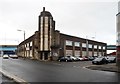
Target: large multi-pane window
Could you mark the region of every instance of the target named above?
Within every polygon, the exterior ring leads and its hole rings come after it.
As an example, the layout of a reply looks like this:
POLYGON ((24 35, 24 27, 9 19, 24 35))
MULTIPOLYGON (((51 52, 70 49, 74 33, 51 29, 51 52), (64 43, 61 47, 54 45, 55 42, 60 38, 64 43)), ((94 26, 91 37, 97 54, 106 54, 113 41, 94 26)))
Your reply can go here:
POLYGON ((101 49, 101 46, 99 46, 99 49, 101 49))
POLYGON ((86 43, 82 43, 82 47, 85 47, 86 49, 86 43))
POLYGON ((80 42, 76 42, 74 43, 76 47, 80 47, 80 42))
POLYGON ((44 39, 45 41, 44 50, 48 50, 48 38, 46 36, 44 39))
POLYGON ((92 56, 92 51, 89 51, 89 54, 87 55, 92 56))
POLYGON ((103 46, 103 50, 105 50, 105 46, 103 46))
POLYGON ((82 51, 82 57, 86 56, 87 55, 86 51, 82 51))
POLYGON ((45 17, 45 24, 48 24, 48 17, 45 17))
POLYGON ((80 51, 78 50, 75 51, 75 56, 80 56, 80 51))
POLYGON ((50 19, 50 28, 52 28, 52 19, 50 19))
POLYGON ((27 43, 26 46, 26 50, 29 50, 29 43, 27 43))
POLYGON ((97 45, 94 45, 94 49, 97 49, 97 45))
POLYGON ((72 56, 72 52, 74 51, 70 50, 66 50, 66 56, 72 56))
POLYGON ((72 46, 72 41, 66 40, 66 45, 71 46, 72 46))
POLYGON ((91 48, 92 48, 92 44, 88 44, 88 47, 91 48))
POLYGON ((98 55, 101 56, 102 54, 102 52, 98 52, 98 55))
POLYGON ((97 56, 97 52, 94 51, 94 56, 97 56))
POLYGON ((41 24, 43 24, 43 17, 41 17, 41 24))

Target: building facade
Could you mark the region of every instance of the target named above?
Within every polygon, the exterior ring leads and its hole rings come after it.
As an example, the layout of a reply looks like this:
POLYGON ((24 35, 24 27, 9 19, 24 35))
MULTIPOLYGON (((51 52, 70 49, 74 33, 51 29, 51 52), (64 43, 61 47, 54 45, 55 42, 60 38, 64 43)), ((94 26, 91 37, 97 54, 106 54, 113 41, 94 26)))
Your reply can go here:
POLYGON ((45 11, 45 7, 43 7, 43 11, 41 13, 39 17, 39 24, 38 31, 34 32, 36 33, 24 41, 22 42, 18 45, 18 49, 17 53, 19 56, 26 57, 34 59, 45 60, 55 60, 59 57, 62 56, 66 56, 70 55, 75 56, 82 56, 80 57, 87 56, 93 56, 106 55, 106 48, 107 44, 102 42, 99 42, 91 40, 78 37, 65 34, 61 33, 57 30, 55 30, 55 22, 52 15, 49 11, 45 11))

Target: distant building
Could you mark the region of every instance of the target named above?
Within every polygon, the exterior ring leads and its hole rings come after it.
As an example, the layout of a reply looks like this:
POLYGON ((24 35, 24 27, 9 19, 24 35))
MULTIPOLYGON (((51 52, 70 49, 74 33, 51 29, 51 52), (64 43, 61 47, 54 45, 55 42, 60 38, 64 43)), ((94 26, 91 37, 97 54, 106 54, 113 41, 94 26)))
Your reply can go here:
POLYGON ((0 45, 0 54, 2 55, 6 54, 10 55, 11 54, 16 54, 17 46, 18 45, 0 45))
POLYGON ((116 45, 107 45, 107 50, 116 50, 116 45))
POLYGON ((26 57, 34 59, 45 60, 55 60, 59 57, 62 56, 66 56, 70 55, 75 56, 82 56, 80 57, 87 56, 93 56, 106 55, 106 48, 107 44, 105 43, 91 40, 78 37, 65 34, 61 33, 57 30, 55 30, 55 22, 51 13, 47 11, 46 12, 44 7, 43 10, 40 15, 39 18, 39 26, 38 31, 34 32, 36 33, 24 41, 19 44, 18 47, 17 53, 19 56, 26 57))

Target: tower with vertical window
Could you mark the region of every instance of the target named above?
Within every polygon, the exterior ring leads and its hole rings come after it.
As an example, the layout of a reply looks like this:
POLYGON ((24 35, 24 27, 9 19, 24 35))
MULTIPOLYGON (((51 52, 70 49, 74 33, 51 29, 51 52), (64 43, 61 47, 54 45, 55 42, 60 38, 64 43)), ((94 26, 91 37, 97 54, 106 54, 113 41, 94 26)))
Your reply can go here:
POLYGON ((54 21, 52 16, 50 12, 46 11, 45 12, 45 7, 43 7, 43 11, 41 13, 39 17, 39 30, 38 28, 39 32, 39 49, 38 54, 39 52, 40 59, 45 60, 47 60, 51 55, 50 50, 51 52, 51 46, 53 42, 54 44, 54 37, 55 25, 55 21, 54 21))

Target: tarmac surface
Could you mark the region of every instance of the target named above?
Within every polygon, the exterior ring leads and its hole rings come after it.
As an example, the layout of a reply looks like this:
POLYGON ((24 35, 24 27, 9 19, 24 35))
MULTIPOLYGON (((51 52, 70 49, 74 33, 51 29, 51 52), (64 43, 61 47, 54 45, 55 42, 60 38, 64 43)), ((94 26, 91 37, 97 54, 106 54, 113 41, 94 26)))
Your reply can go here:
MULTIPOLYGON (((120 76, 119 75, 117 76, 118 69, 116 65, 116 63, 113 63, 101 65, 92 65, 90 61, 78 62, 68 62, 70 63, 62 62, 41 62, 33 60, 25 59, 27 60, 19 59, 15 59, 17 60, 11 59, 6 59, 8 60, 3 60, 2 70, 0 70, 1 71, 3 72, 5 76, 12 77, 15 81, 20 82, 26 82, 28 84, 28 81, 30 84, 30 80, 32 82, 40 81, 43 82, 45 80, 53 82, 57 81, 56 82, 60 81, 75 82, 75 81, 80 82, 80 81, 83 82, 87 81, 98 82, 102 81, 103 82, 118 82, 120 76), (21 79, 25 79, 25 81, 23 80, 21 79), (101 70, 103 71, 98 71, 101 70), (57 73, 57 77, 56 75, 57 73), (52 73, 49 73, 50 72, 52 73)), ((7 83, 2 83, 5 84, 7 83)), ((8 82, 7 84, 9 84, 8 82)))
POLYGON ((29 83, 34 82, 116 82, 118 81, 118 77, 117 73, 104 71, 92 70, 85 68, 87 66, 93 66, 91 62, 92 61, 88 61, 72 62, 54 62, 56 61, 48 62, 42 62, 34 60, 26 59, 24 60, 20 58, 21 59, 3 59, 2 72, 3 72, 8 76, 10 76, 16 80, 16 81, 21 82, 25 82, 29 83))
POLYGON ((0 83, 3 84, 20 84, 16 82, 12 79, 6 76, 2 75, 1 78, 1 82, 0 83))
POLYGON ((106 71, 115 72, 119 72, 120 73, 118 70, 118 66, 117 68, 116 63, 110 63, 108 64, 98 65, 94 65, 86 66, 86 68, 94 70, 99 70, 106 71))

